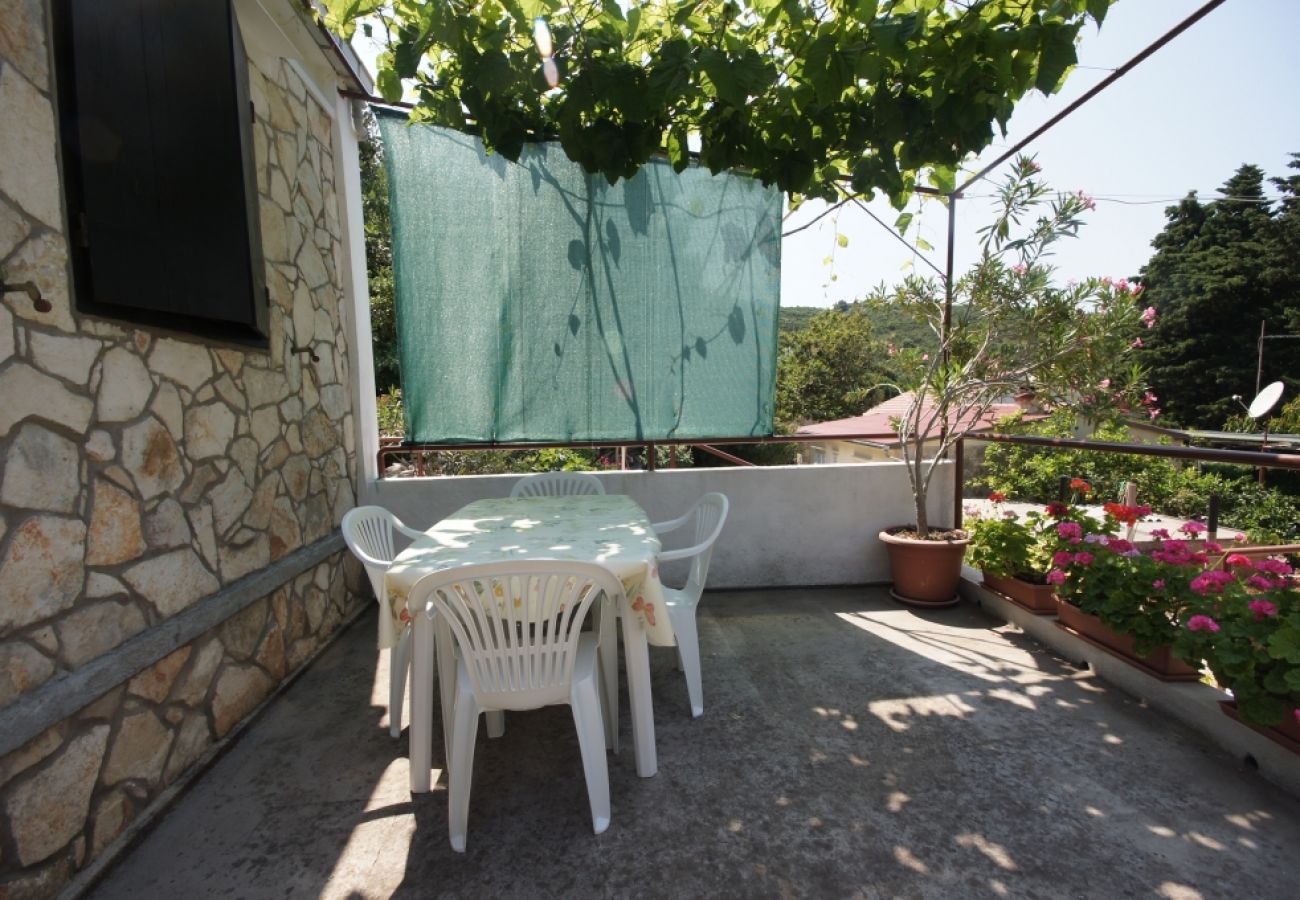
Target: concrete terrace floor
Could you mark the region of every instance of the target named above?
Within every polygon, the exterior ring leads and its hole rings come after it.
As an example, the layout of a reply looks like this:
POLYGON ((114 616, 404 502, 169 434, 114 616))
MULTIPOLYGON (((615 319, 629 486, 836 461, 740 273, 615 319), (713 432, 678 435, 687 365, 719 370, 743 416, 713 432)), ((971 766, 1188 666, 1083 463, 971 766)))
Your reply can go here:
POLYGON ((898 607, 878 588, 718 592, 706 596, 700 617, 706 709, 700 720, 689 717, 685 686, 669 651, 651 651, 660 773, 650 780, 636 777, 625 701, 622 754, 609 757, 613 820, 605 835, 592 835, 579 754, 569 712, 562 707, 510 716, 504 739, 479 739, 466 855, 453 854, 447 841, 445 779, 425 796, 408 793, 407 740, 388 737, 385 659, 376 667, 374 614, 364 615, 219 759, 91 892, 93 898, 466 897, 1296 897, 1292 868, 1300 839, 1300 804, 1184 728, 1068 664, 969 605, 922 614, 898 607))

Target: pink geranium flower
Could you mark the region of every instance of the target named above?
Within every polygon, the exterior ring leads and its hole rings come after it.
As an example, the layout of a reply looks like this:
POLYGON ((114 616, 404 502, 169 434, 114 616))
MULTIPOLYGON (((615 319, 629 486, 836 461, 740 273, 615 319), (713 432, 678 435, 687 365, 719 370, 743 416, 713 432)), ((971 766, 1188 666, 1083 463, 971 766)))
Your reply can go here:
POLYGON ((1082 536, 1082 527, 1077 523, 1068 521, 1064 521, 1057 524, 1057 532, 1059 537, 1068 540, 1079 540, 1082 536))
POLYGON ((1095 559, 1094 554, 1084 551, 1074 554, 1073 559, 1074 563, 1084 566, 1089 566, 1095 559))
POLYGON ((1254 614, 1255 621, 1262 621, 1264 618, 1278 615, 1278 607, 1273 603, 1267 600, 1261 599, 1257 599, 1249 602, 1248 607, 1254 614))
POLYGON ((1178 530, 1190 536, 1194 536, 1206 532, 1207 528, 1204 524, 1193 521, 1187 521, 1178 530))
POLYGON ((1202 631, 1219 632, 1221 629, 1220 625, 1211 617, 1204 615, 1194 615, 1187 621, 1187 628, 1191 631, 1202 631))
POLYGON ((1059 569, 1052 569, 1046 576, 1047 583, 1055 585, 1059 585, 1064 583, 1066 579, 1066 576, 1065 572, 1059 569))
POLYGON ((1253 567, 1253 564, 1249 558, 1242 554, 1236 553, 1228 555, 1224 561, 1226 566, 1231 567, 1253 567))
POLYGON ((1058 567, 1070 564, 1073 560, 1073 555, 1069 551, 1062 550, 1055 552, 1052 558, 1053 565, 1058 567))
POLYGON ((1222 593, 1226 585, 1234 581, 1234 576, 1230 573, 1219 570, 1210 570, 1202 573, 1194 578, 1189 585, 1191 589, 1201 595, 1222 593))

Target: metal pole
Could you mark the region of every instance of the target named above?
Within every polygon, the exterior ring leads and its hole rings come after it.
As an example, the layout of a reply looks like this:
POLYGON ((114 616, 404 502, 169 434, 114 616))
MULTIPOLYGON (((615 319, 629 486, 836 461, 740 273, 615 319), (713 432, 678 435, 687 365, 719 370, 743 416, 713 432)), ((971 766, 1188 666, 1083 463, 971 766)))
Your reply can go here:
POLYGON ((1261 320, 1261 325, 1259 338, 1257 344, 1257 374, 1255 388, 1255 394, 1257 397, 1261 389, 1262 373, 1262 364, 1263 360, 1266 320, 1261 320))
POLYGON ((954 478, 955 484, 953 503, 953 528, 961 528, 963 520, 963 502, 964 480, 963 474, 964 466, 964 438, 956 440, 954 458, 955 474, 954 478))

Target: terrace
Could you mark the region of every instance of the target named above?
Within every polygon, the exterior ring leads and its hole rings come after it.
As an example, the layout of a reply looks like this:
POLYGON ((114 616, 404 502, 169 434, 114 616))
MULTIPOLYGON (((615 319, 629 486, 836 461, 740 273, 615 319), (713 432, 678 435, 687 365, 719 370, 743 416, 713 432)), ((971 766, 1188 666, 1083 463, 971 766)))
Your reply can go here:
MULTIPOLYGON (((387 653, 375 658, 373 608, 368 609, 236 738, 116 863, 94 867, 80 884, 94 897, 172 894, 342 897, 404 895, 571 896, 576 890, 599 895, 1030 895, 1284 896, 1287 852, 1300 838, 1294 755, 1220 714, 1206 684, 1163 685, 967 582, 962 606, 923 613, 901 607, 879 586, 885 563, 870 533, 906 510, 906 484, 896 464, 604 474, 608 491, 629 493, 656 516, 709 489, 731 495, 734 510, 717 548, 700 620, 706 710, 691 719, 684 684, 668 650, 651 653, 660 773, 647 780, 636 776, 626 703, 622 708, 623 751, 609 756, 613 819, 604 835, 591 835, 580 758, 566 709, 511 714, 504 739, 479 741, 466 856, 448 848, 445 773, 429 794, 410 794, 406 739, 387 735, 387 653), (801 588, 820 579, 863 586, 801 588)), ((489 476, 382 482, 383 501, 421 525, 477 496, 502 496, 512 479, 489 476)), ((444 766, 436 733, 434 767, 444 766)))
MULTIPOLYGON (((467 856, 452 855, 447 843, 445 771, 429 795, 409 792, 408 740, 387 735, 387 655, 374 652, 375 604, 338 527, 353 505, 377 502, 424 529, 474 499, 507 495, 510 477, 380 479, 359 158, 363 105, 377 89, 347 48, 298 0, 231 0, 200 5, 151 4, 139 35, 170 35, 165 72, 126 27, 118 47, 98 39, 118 23, 102 5, 45 0, 25 4, 0 40, 0 107, 7 115, 0 172, 0 463, 0 896, 238 896, 823 894, 1285 896, 1286 851, 1300 839, 1300 768, 1285 748, 1221 715, 1209 685, 1159 685, 967 582, 960 607, 921 614, 887 599, 888 565, 876 533, 913 517, 908 480, 898 464, 601 473, 607 491, 629 495, 658 521, 714 490, 732 499, 701 614, 706 713, 691 719, 681 678, 663 650, 651 658, 660 771, 637 778, 623 705, 623 752, 609 756, 614 824, 592 836, 572 731, 563 709, 512 715, 504 738, 480 743, 467 856), (153 127, 166 128, 168 152, 152 156, 153 127), (179 105, 169 89, 203 82, 179 105), (105 164, 104 146, 123 149, 125 162, 105 164)), ((680 280, 722 302, 723 320, 668 348, 673 374, 691 364, 736 376, 746 340, 772 337, 776 304, 745 319, 757 290, 727 270, 731 298, 697 277, 680 280)), ((636 379, 611 364, 623 336, 570 312, 556 341, 527 342, 546 362, 591 370, 578 345, 606 354, 608 399, 649 411, 664 371, 636 379)), ((579 282, 631 258, 647 209, 632 198, 628 229, 603 219, 597 255, 544 223, 514 230, 556 242, 545 254, 579 282)), ((777 232, 722 223, 724 264, 767 265, 777 232)), ((745 397, 740 435, 760 432, 766 371, 755 365, 751 387, 700 387, 705 398, 745 397)), ((423 347, 434 368, 474 355, 469 342, 493 331, 435 329, 445 348, 423 347)), ((1007 97, 1050 81, 1063 55, 1045 41, 1041 73, 1019 66, 1007 97)), ((942 471, 928 495, 931 520, 944 522, 960 497, 942 471)), ((998 92, 964 78, 942 88, 999 100, 998 92)), ((917 35, 948 52, 939 28, 917 35)), ((679 293, 669 320, 694 311, 679 293)), ((844 171, 863 151, 841 146, 844 171)))
POLYGON ((900 608, 879 588, 730 590, 706 595, 699 619, 707 698, 705 715, 692 720, 680 675, 665 652, 652 657, 660 762, 656 778, 638 779, 629 747, 610 759, 613 822, 604 835, 592 836, 579 755, 567 709, 511 715, 504 738, 480 741, 466 855, 448 846, 445 780, 429 794, 409 794, 404 741, 387 736, 385 667, 373 665, 374 612, 367 612, 265 711, 92 892, 91 897, 185 896, 189 897, 576 896, 1288 896, 1290 858, 1300 838, 1300 805, 1191 731, 973 606, 923 615, 900 608))

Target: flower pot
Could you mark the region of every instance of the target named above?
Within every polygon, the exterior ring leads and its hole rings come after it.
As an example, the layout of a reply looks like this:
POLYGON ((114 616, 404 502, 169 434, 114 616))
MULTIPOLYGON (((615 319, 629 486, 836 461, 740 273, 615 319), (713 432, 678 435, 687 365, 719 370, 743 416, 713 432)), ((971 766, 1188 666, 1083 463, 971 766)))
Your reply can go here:
POLYGON ((904 604, 919 607, 945 607, 959 603, 958 587, 960 583, 962 563, 969 537, 939 540, 923 540, 891 534, 892 529, 878 533, 880 540, 885 543, 890 559, 893 584, 891 595, 904 604))
POLYGON ((1058 605, 1059 627, 1120 658, 1160 680, 1171 682, 1190 682, 1200 680, 1200 671, 1174 656, 1169 646, 1160 647, 1145 656, 1138 656, 1133 649, 1133 638, 1129 635, 1117 633, 1104 624, 1099 618, 1084 612, 1064 600, 1059 600, 1058 605))
POLYGON ((1300 722, 1293 717, 1288 717, 1280 724, 1276 726, 1254 726, 1241 720, 1237 710, 1235 701, 1220 701, 1220 707, 1225 714, 1244 725, 1253 729, 1300 756, 1300 722))
POLYGON ((1000 594, 1009 601, 1028 611, 1041 615, 1057 615, 1057 601, 1053 585, 1041 585, 1008 576, 1002 576, 985 573, 983 577, 983 585, 1000 594))

